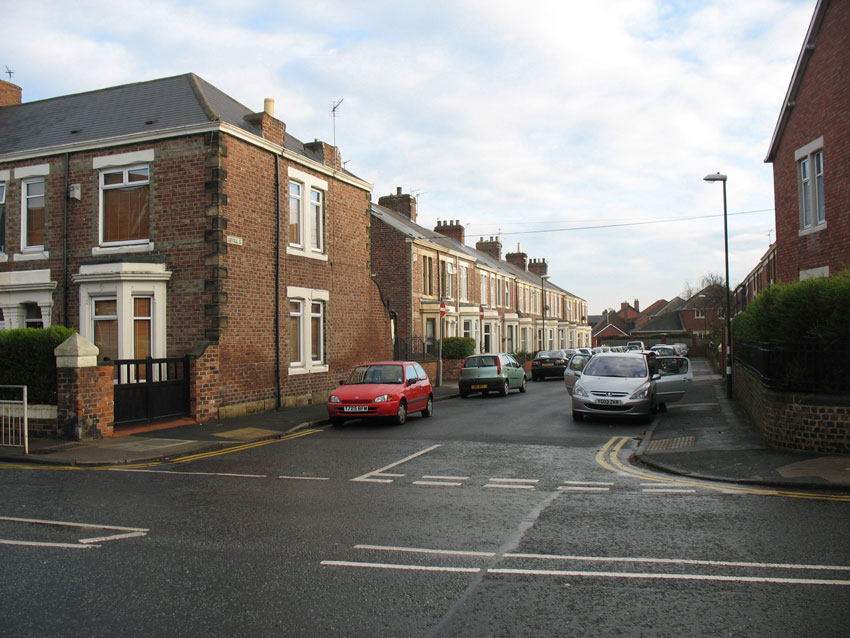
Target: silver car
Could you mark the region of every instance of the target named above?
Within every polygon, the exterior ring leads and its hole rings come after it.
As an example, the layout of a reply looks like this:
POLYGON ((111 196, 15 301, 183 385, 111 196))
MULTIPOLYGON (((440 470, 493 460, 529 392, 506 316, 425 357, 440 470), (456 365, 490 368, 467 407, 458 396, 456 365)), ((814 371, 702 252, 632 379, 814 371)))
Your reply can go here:
POLYGON ((571 399, 572 415, 577 422, 587 415, 635 415, 649 417, 667 403, 680 400, 693 378, 689 360, 683 357, 657 357, 650 353, 599 353, 588 362, 574 386, 571 399))
POLYGON ((564 371, 564 382, 568 393, 572 396, 573 388, 581 373, 584 368, 593 355, 592 354, 576 353, 570 359, 564 371))

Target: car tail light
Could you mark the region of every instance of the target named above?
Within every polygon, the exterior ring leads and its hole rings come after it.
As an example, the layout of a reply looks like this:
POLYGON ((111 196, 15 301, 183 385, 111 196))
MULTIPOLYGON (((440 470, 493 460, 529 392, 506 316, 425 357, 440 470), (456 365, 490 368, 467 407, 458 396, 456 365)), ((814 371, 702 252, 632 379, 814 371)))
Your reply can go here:
POLYGON ((500 357, 496 357, 497 363, 497 374, 500 374, 502 369, 500 357))
POLYGON ((465 368, 467 364, 468 358, 465 358, 461 367, 464 368, 465 368))

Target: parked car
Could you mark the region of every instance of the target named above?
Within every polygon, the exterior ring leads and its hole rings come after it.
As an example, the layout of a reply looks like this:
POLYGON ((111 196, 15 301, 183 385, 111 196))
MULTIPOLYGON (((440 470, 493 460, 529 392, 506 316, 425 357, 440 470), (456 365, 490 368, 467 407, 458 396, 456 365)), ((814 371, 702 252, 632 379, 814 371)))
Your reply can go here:
POLYGON ((480 392, 485 395, 490 391, 498 391, 506 397, 511 389, 517 389, 521 392, 526 392, 527 386, 527 380, 525 370, 510 354, 504 353, 471 355, 464 360, 458 385, 460 396, 465 399, 471 392, 480 392))
POLYGON ((654 353, 638 351, 626 353, 604 353, 596 355, 588 362, 574 386, 571 398, 572 417, 577 421, 588 415, 635 415, 649 417, 663 405, 681 399, 693 377, 689 361, 683 357, 657 357, 654 353))
POLYGON ((651 347, 650 350, 654 352, 659 356, 676 356, 680 354, 677 349, 673 345, 663 344, 658 344, 651 347))
POLYGON ((433 415, 433 390, 427 374, 419 363, 408 361, 385 361, 363 364, 354 369, 347 381, 342 382, 330 395, 327 406, 329 418, 334 425, 340 425, 347 419, 369 417, 391 417, 396 424, 404 424, 409 413, 420 412, 424 418, 433 415))
POLYGON ((573 388, 582 371, 593 355, 592 354, 576 353, 570 360, 564 371, 564 381, 568 394, 572 395, 573 388))
POLYGON ((646 347, 643 341, 635 340, 637 341, 628 341, 626 345, 629 350, 646 350, 646 347))
POLYGON ((677 348, 678 352, 679 355, 683 356, 687 356, 688 352, 688 348, 686 344, 682 343, 675 343, 674 342, 673 347, 677 348))
POLYGON ((553 350, 551 351, 541 351, 537 353, 532 361, 532 370, 531 368, 532 381, 536 381, 550 377, 561 378, 570 358, 570 353, 565 350, 553 350))
POLYGON ((576 348, 576 351, 585 354, 590 355, 594 354, 590 348, 584 347, 578 347, 580 348, 576 348))

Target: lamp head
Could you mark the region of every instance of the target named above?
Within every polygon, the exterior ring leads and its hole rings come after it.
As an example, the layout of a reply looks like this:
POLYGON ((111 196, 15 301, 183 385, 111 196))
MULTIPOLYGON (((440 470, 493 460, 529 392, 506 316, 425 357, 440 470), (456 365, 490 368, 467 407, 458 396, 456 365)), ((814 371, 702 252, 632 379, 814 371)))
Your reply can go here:
POLYGON ((727 176, 718 172, 713 174, 706 175, 703 179, 708 182, 716 182, 718 181, 723 182, 727 182, 727 176))

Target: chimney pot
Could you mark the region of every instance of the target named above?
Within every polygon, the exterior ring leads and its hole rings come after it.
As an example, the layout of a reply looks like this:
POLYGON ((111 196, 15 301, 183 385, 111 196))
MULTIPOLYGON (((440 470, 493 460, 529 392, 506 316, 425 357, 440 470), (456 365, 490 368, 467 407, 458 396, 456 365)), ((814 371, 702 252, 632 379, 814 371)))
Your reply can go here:
POLYGON ((397 187, 397 195, 402 195, 402 187, 397 187))
POLYGON ((273 98, 264 98, 264 111, 268 116, 274 117, 274 110, 275 102, 273 98))

